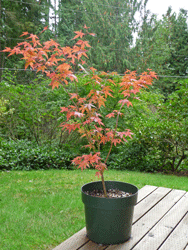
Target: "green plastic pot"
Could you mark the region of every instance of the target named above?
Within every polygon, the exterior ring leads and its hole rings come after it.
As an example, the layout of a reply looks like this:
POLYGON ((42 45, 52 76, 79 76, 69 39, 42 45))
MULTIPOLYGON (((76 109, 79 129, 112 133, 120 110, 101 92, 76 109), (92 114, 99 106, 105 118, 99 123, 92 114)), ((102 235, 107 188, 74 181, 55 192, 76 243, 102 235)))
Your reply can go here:
POLYGON ((127 197, 119 198, 106 198, 94 197, 89 195, 84 192, 89 191, 96 190, 102 190, 102 182, 100 181, 98 182, 93 182, 86 184, 82 187, 82 200, 85 206, 85 216, 87 236, 89 239, 97 243, 106 245, 123 243, 128 240, 131 236, 132 221, 133 217, 134 207, 136 205, 138 192, 138 188, 131 184, 122 182, 112 181, 105 181, 106 189, 118 189, 127 192, 132 193, 132 195, 127 197))

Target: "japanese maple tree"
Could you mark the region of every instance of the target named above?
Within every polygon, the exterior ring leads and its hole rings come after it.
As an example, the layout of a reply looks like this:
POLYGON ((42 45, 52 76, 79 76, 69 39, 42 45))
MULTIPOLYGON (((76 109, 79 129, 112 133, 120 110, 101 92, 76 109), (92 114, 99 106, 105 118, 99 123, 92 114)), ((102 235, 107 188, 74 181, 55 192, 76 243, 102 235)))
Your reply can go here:
POLYGON ((131 132, 128 128, 123 131, 119 131, 118 124, 120 116, 123 116, 123 110, 124 106, 132 106, 131 98, 136 98, 135 95, 142 89, 152 84, 153 78, 156 78, 156 74, 149 69, 138 76, 136 72, 126 71, 119 84, 111 79, 110 74, 103 72, 97 75, 97 70, 92 67, 87 71, 81 66, 85 64, 84 57, 87 58, 87 50, 91 47, 88 42, 83 38, 87 35, 96 35, 88 32, 88 28, 85 24, 84 31, 75 31, 76 36, 72 39, 78 39, 74 46, 61 47, 61 45, 52 39, 41 44, 39 36, 25 32, 20 36, 26 36, 25 41, 18 43, 13 49, 5 47, 4 52, 9 52, 9 56, 14 54, 23 55, 22 59, 25 60, 25 69, 30 67, 34 70, 41 71, 47 75, 51 80, 50 84, 53 89, 62 85, 69 96, 72 104, 61 108, 61 112, 66 114, 66 120, 60 125, 63 130, 76 131, 83 137, 87 139, 87 145, 84 146, 90 149, 90 153, 75 158, 72 162, 83 170, 92 166, 97 170, 96 175, 101 176, 104 194, 107 197, 104 179, 104 172, 107 168, 107 162, 113 146, 127 141, 127 137, 131 137, 131 132), (72 69, 72 65, 79 65, 85 72, 89 76, 92 87, 88 94, 81 96, 77 84, 78 80, 72 69), (114 110, 113 107, 105 107, 108 99, 114 97, 114 86, 118 92, 118 108, 114 110), (101 155, 101 145, 105 144, 109 145, 109 149, 105 160, 101 155), (74 83, 76 91, 72 92, 68 85, 74 83), (113 119, 114 123, 113 127, 108 125, 107 119, 113 119), (108 110, 108 114, 104 115, 103 109, 108 110), (101 76, 105 76, 105 80, 101 76))

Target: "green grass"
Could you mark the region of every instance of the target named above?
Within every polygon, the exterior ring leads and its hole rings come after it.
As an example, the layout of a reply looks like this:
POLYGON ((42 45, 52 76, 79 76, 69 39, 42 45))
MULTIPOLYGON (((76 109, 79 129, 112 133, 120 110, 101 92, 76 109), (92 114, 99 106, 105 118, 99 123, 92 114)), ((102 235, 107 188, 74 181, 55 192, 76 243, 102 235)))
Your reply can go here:
MULTIPOLYGON (((47 171, 36 171, 26 172, 24 171, 0 172, 0 250, 22 250, 39 249, 44 250, 51 249, 84 227, 84 209, 81 200, 80 190, 82 185, 88 182, 99 180, 95 175, 95 171, 89 170, 82 172, 79 170, 51 170, 47 171)), ((152 174, 124 171, 119 171, 111 170, 105 173, 106 180, 115 180, 127 182, 134 184, 139 188, 145 185, 152 185, 184 190, 188 191, 188 178, 158 174, 152 174)))

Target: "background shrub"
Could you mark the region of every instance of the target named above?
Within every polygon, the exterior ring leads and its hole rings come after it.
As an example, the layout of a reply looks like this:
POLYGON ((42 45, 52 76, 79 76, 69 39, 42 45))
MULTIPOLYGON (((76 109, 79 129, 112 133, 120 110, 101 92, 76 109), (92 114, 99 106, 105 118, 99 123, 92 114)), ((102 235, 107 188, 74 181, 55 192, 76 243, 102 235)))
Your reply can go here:
POLYGON ((15 141, 12 140, 8 141, 0 141, 0 170, 26 170, 49 169, 54 168, 59 169, 63 168, 72 169, 71 161, 78 153, 67 144, 64 144, 62 148, 61 148, 56 145, 37 145, 36 142, 32 142, 27 140, 21 140, 15 141))
MULTIPOLYGON (((69 98, 62 88, 51 90, 48 80, 41 75, 38 76, 28 84, 19 84, 16 77, 8 72, 0 83, 0 169, 27 169, 72 168, 71 161, 75 156, 88 151, 81 146, 84 144, 76 132, 69 133, 62 131, 60 125, 66 118, 65 114, 60 113, 60 107, 68 105, 69 98)), ((140 100, 135 99, 132 107, 122 109, 124 116, 119 118, 120 129, 130 128, 133 133, 133 138, 123 145, 119 145, 112 152, 108 161, 108 168, 137 170, 151 172, 159 171, 168 172, 180 171, 188 166, 188 87, 188 80, 180 80, 177 85, 175 91, 166 98, 155 89, 143 90, 139 95, 140 100)), ((89 80, 87 76, 79 75, 79 87, 83 96, 90 91, 91 85, 87 84, 89 80)), ((115 110, 119 102, 117 98, 111 98, 106 106, 113 106, 115 110)), ((118 76, 111 76, 117 84, 121 78, 118 76)), ((106 147, 102 146, 103 153, 108 152, 106 147)), ((116 89, 114 85, 113 90, 116 97, 116 89)), ((105 110, 101 110, 101 111, 105 117, 105 110)), ((74 89, 74 83, 69 86, 74 89)), ((110 127, 111 118, 108 121, 110 127)), ((103 76, 105 85, 105 76, 103 76)))

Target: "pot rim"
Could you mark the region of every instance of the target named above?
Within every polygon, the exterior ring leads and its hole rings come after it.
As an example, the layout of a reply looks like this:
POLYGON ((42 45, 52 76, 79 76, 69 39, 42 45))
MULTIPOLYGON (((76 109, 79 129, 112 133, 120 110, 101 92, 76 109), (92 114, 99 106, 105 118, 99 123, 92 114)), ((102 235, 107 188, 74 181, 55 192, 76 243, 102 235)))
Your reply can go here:
MULTIPOLYGON (((105 183, 111 182, 111 183, 115 182, 114 183, 124 184, 134 187, 136 190, 137 191, 132 194, 126 197, 120 197, 122 198, 121 199, 125 199, 130 198, 138 194, 138 187, 133 184, 125 182, 120 181, 108 180, 109 181, 105 181, 105 183)), ((98 183, 102 183, 102 181, 93 181, 95 182, 91 182, 84 184, 81 188, 81 192, 85 194, 84 195, 95 198, 99 198, 104 199, 112 200, 112 198, 100 197, 95 197, 91 195, 87 194, 83 191, 83 188, 87 186, 88 185, 98 183)), ((113 197, 113 200, 120 199, 115 197, 114 199, 113 197)))

